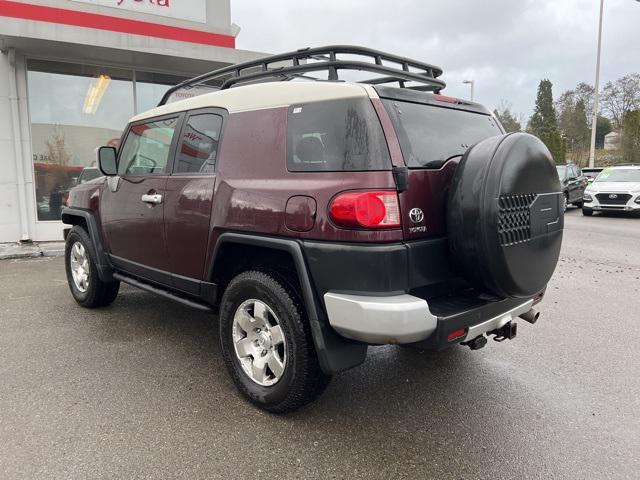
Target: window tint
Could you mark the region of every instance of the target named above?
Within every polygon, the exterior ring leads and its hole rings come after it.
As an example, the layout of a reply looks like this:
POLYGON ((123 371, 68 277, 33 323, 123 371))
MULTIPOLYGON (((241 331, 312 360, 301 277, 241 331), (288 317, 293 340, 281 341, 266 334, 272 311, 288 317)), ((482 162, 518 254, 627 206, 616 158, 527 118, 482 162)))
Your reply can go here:
POLYGON ((290 171, 350 171, 389 170, 391 166, 390 157, 382 129, 374 109, 368 98, 336 100, 289 106, 288 118, 288 167, 290 171))
POLYGON ((165 173, 173 136, 177 123, 178 118, 171 118, 132 126, 128 134, 119 159, 118 175, 143 175, 165 173))
POLYGON ((564 180, 566 178, 567 172, 567 167, 565 166, 556 166, 556 167, 560 180, 564 180))
POLYGON ((383 100, 398 136, 405 161, 409 167, 440 168, 448 159, 463 154, 471 146, 479 141, 502 133, 494 119, 488 115, 453 109, 393 100, 383 100))
POLYGON ((219 140, 220 132, 222 124, 222 117, 214 114, 200 114, 190 116, 182 136, 182 140, 177 165, 174 167, 174 171, 180 173, 196 173, 209 174, 214 172, 219 140))

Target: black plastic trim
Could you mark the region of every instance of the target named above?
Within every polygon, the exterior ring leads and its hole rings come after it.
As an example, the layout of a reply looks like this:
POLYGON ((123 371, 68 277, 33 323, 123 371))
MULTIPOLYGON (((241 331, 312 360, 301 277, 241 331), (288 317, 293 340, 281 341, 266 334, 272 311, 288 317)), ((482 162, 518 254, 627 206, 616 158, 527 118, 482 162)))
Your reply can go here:
POLYGON ((64 207, 61 214, 61 219, 64 224, 73 225, 72 217, 81 218, 85 221, 90 239, 93 243, 94 254, 99 277, 103 281, 113 281, 113 269, 105 252, 102 234, 98 226, 98 222, 95 217, 96 214, 92 211, 73 207, 64 207))
POLYGON ((208 279, 213 277, 216 260, 221 247, 225 244, 242 244, 284 251, 290 254, 296 269, 304 303, 307 313, 316 350, 321 368, 326 374, 332 374, 352 368, 360 364, 366 359, 367 345, 347 340, 337 334, 329 324, 326 314, 314 287, 307 266, 301 242, 296 240, 236 233, 223 233, 219 238, 216 244, 213 256, 213 261, 208 273, 208 279))
POLYGON ((114 278, 146 291, 150 292, 196 309, 203 311, 210 311, 213 309, 208 305, 204 304, 179 295, 166 289, 153 285, 132 277, 119 273, 114 273, 114 278))
POLYGON ((364 244, 306 241, 301 242, 319 298, 329 291, 337 293, 360 295, 393 295, 406 293, 418 288, 448 284, 457 278, 449 260, 447 239, 443 237, 433 239, 385 244, 364 244))

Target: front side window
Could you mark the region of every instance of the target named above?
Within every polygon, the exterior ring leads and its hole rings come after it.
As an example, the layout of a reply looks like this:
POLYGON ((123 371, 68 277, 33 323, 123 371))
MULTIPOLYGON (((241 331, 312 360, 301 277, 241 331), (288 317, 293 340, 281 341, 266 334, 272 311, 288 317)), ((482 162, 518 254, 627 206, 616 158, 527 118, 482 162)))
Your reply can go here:
POLYGON ((360 171, 391 170, 390 156, 379 120, 368 97, 326 101, 289 106, 288 115, 288 170, 295 172, 333 171, 360 171))
POLYGON ((144 175, 165 173, 171 145, 178 118, 172 118, 133 125, 128 134, 119 159, 118 175, 144 175))
POLYGON ((221 128, 222 126, 222 117, 215 114, 200 114, 190 116, 182 135, 182 142, 178 156, 178 160, 174 170, 178 173, 191 173, 210 174, 214 172, 221 128))
POLYGON ((502 133, 493 117, 485 114, 410 102, 384 99, 383 102, 390 116, 399 139, 402 152, 407 166, 415 168, 440 168, 447 160, 464 154, 469 147, 482 140, 502 133))

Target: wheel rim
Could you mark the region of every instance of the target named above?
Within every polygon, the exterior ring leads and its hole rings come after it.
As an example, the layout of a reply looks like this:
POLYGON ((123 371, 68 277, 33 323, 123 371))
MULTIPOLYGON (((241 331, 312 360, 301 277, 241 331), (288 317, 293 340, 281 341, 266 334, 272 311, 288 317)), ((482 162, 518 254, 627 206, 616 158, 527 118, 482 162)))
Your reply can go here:
POLYGON ((563 209, 566 213, 566 211, 568 207, 568 199, 566 195, 564 196, 563 205, 563 209))
POLYGON ((262 386, 271 386, 277 383, 283 376, 286 366, 287 359, 286 352, 286 340, 277 316, 269 306, 260 300, 251 299, 242 303, 236 310, 233 320, 232 334, 235 353, 243 370, 252 381, 262 386))
POLYGON ((82 293, 86 292, 89 286, 89 278, 90 268, 87 253, 85 247, 79 242, 75 242, 71 248, 70 259, 70 267, 73 281, 76 288, 82 293))

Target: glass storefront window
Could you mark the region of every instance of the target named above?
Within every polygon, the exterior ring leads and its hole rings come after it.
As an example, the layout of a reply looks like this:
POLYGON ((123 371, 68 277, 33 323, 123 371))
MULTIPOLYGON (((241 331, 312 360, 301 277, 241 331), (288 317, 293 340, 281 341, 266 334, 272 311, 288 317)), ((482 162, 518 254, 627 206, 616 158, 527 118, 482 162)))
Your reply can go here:
POLYGON ((95 159, 95 148, 104 145, 118 147, 123 130, 133 115, 155 107, 169 87, 181 82, 187 78, 168 74, 144 72, 115 68, 30 59, 27 63, 33 161, 34 165, 37 213, 38 221, 59 220, 63 201, 72 187, 100 176, 95 159))
POLYGON ((168 89, 173 86, 187 79, 186 77, 177 76, 166 74, 136 71, 136 94, 137 112, 143 112, 156 107, 168 89))
POLYGON ((29 60, 28 67, 29 104, 38 220, 59 220, 64 199, 70 189, 78 183, 78 179, 86 177, 82 172, 86 169, 96 170, 95 148, 102 145, 118 146, 122 132, 128 121, 134 114, 133 72, 128 70, 35 60, 29 60))

